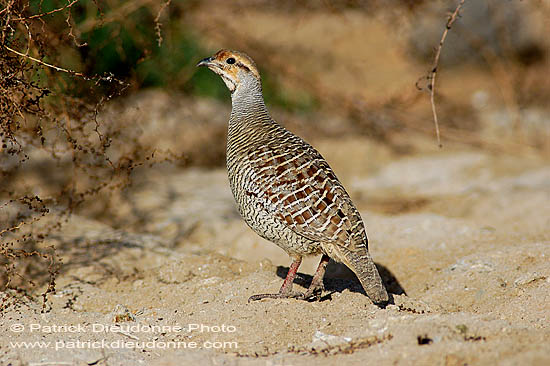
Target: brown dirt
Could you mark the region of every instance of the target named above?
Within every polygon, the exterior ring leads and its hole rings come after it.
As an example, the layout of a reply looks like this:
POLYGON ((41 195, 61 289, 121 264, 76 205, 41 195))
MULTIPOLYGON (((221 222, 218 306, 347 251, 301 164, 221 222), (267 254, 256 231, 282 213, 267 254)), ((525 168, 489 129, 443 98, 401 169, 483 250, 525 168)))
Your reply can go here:
MULTIPOLYGON (((139 171, 119 208, 121 213, 138 219, 128 221, 134 232, 113 229, 109 225, 74 215, 59 234, 47 241, 57 247, 65 263, 45 314, 39 303, 28 300, 6 310, 0 327, 3 364, 26 363, 132 365, 136 364, 171 365, 193 362, 209 364, 248 365, 364 364, 365 360, 378 364, 440 364, 444 365, 485 364, 548 364, 550 300, 549 234, 550 170, 546 163, 536 158, 449 149, 399 157, 383 146, 361 138, 349 138, 344 142, 325 140, 313 141, 336 169, 361 211, 370 236, 370 248, 395 301, 384 310, 373 305, 347 270, 332 264, 329 269, 323 301, 268 300, 247 304, 247 298, 254 293, 277 290, 290 260, 282 250, 256 236, 238 217, 223 169, 181 169, 165 166, 139 171), (226 332, 204 328, 200 331, 119 329, 98 331, 114 325, 227 326, 226 332), (149 348, 93 348, 91 341, 152 341, 149 348), (31 326, 65 325, 82 326, 80 333, 45 329, 30 331, 31 326), (11 341, 51 342, 48 348, 15 349, 11 341), (180 348, 162 348, 169 341, 180 341, 180 348), (352 147, 357 159, 345 158, 347 149, 352 147), (76 339, 82 342, 79 349, 67 349, 76 339), (201 350, 181 348, 195 342, 201 350), (14 324, 23 324, 23 332, 13 331, 14 324)), ((296 287, 306 287, 318 259, 306 260, 296 287)))

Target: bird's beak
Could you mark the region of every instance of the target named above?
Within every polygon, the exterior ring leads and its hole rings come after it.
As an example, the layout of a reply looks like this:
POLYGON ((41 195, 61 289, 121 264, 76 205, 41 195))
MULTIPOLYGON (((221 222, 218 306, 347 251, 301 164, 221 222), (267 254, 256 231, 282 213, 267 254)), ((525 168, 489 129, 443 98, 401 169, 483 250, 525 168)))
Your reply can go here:
POLYGON ((208 57, 203 59, 195 66, 199 67, 203 66, 210 67, 208 66, 212 65, 212 57, 208 57))

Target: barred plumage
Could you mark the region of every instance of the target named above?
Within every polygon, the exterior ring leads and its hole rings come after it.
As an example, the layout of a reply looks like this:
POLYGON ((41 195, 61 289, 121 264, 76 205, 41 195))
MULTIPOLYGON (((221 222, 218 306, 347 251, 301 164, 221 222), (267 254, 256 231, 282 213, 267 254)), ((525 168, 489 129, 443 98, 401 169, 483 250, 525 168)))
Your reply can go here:
POLYGON ((199 66, 205 65, 221 76, 232 93, 232 110, 229 123, 227 149, 227 165, 230 185, 240 213, 248 225, 261 236, 283 248, 294 260, 279 294, 265 294, 252 296, 252 300, 268 297, 296 297, 309 298, 323 289, 322 277, 329 257, 345 264, 356 273, 368 296, 375 303, 387 302, 388 296, 377 270, 368 252, 368 240, 361 217, 344 188, 324 158, 312 146, 277 123, 271 118, 264 103, 259 74, 254 63, 247 55, 234 51, 221 50, 212 57, 199 62, 199 66), (292 282, 303 255, 323 254, 322 261, 306 294, 292 293, 292 282))

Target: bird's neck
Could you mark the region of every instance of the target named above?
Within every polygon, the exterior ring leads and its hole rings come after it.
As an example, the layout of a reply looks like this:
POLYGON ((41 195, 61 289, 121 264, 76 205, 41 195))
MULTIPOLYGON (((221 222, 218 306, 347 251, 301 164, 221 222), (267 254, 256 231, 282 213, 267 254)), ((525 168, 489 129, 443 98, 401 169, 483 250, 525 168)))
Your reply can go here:
POLYGON ((232 111, 239 113, 248 113, 262 110, 266 110, 262 92, 261 82, 255 78, 251 77, 248 77, 243 79, 232 95, 232 111))
POLYGON ((242 79, 240 84, 232 94, 232 109, 229 127, 229 133, 236 132, 244 133, 246 130, 255 129, 261 129, 261 127, 273 123, 265 104, 262 92, 261 81, 253 77, 248 77, 242 79))
POLYGON ((269 138, 270 131, 277 125, 271 118, 266 108, 262 93, 261 82, 255 78, 248 78, 241 81, 236 89, 232 94, 232 107, 231 116, 229 121, 227 141, 227 165, 230 172, 236 167, 235 162, 248 153, 251 148, 263 144, 265 140, 269 138))

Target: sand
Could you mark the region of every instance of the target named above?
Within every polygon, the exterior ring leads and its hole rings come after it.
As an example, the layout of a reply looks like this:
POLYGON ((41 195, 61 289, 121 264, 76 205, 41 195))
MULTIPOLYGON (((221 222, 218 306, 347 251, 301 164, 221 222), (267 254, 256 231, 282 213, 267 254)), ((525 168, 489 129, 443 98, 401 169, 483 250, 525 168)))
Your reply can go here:
MULTIPOLYGON (((349 270, 331 263, 325 280, 326 290, 320 303, 295 300, 264 300, 247 304, 249 295, 278 289, 291 261, 281 249, 255 235, 238 216, 223 168, 186 170, 169 164, 136 171, 133 184, 118 203, 121 215, 128 215, 128 226, 114 229, 108 222, 75 215, 47 243, 55 246, 65 262, 56 281, 56 293, 49 295, 45 310, 39 296, 33 299, 22 297, 4 311, 0 328, 0 358, 3 365, 266 365, 365 365, 550 365, 550 168, 544 160, 530 155, 492 154, 470 148, 448 146, 441 150, 431 145, 412 154, 396 154, 371 140, 348 137, 346 141, 321 139, 313 140, 335 169, 363 215, 370 241, 370 250, 391 293, 392 301, 385 309, 373 305, 349 270), (346 149, 353 149, 356 159, 348 159, 346 149)), ((319 258, 305 260, 294 286, 302 291, 307 286, 319 258)))

